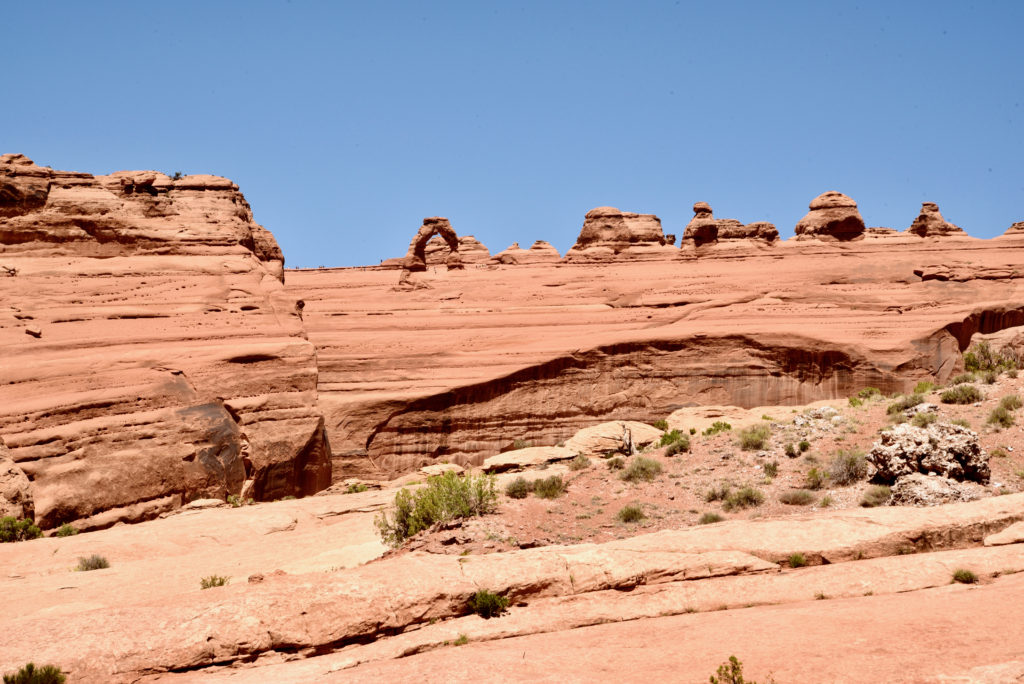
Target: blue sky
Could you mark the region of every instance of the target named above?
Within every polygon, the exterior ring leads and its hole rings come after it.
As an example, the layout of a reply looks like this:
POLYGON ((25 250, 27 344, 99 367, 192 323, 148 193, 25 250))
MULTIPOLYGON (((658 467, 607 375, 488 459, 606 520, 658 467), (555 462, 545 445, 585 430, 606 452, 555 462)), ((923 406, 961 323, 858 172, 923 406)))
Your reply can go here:
POLYGON ((660 216, 666 233, 682 234, 695 201, 711 202, 717 217, 772 221, 787 238, 815 195, 834 188, 857 199, 867 224, 907 228, 923 201, 937 201, 945 217, 978 237, 993 237, 1024 217, 1024 52, 1018 35, 1024 21, 1022 2, 470 2, 137 2, 9 2, 2 12, 7 55, 0 120, 0 152, 22 152, 45 166, 98 173, 140 168, 224 175, 239 183, 260 222, 276 235, 291 266, 372 264, 404 253, 423 216, 448 215, 459 234, 473 234, 493 251, 546 238, 563 252, 573 243, 588 209, 602 204, 660 216))

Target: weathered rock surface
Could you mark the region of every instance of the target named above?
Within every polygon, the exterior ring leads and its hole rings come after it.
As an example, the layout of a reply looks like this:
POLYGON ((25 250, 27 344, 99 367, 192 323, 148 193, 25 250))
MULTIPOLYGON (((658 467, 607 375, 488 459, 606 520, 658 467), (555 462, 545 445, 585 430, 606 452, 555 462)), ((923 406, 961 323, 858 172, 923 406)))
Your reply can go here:
POLYGON ((0 517, 12 516, 19 519, 25 518, 34 519, 34 506, 31 487, 29 480, 22 469, 9 457, 9 453, 4 445, 0 441, 0 517))
POLYGON ((861 238, 865 230, 865 224, 859 212, 855 201, 839 192, 830 191, 817 196, 809 205, 810 211, 796 224, 795 231, 797 239, 808 238, 845 241, 861 238))
POLYGON ((647 424, 635 421, 611 421, 579 430, 574 436, 565 442, 565 448, 575 454, 598 457, 621 453, 629 455, 634 450, 659 440, 663 434, 662 430, 647 424))
POLYGON ((565 260, 569 262, 605 261, 620 258, 647 258, 670 255, 675 251, 667 244, 659 218, 652 214, 640 214, 622 211, 613 207, 597 207, 586 214, 583 226, 575 244, 566 255, 565 260))
POLYGON ((427 266, 426 251, 429 241, 436 235, 443 239, 448 248, 444 263, 449 269, 459 269, 464 266, 459 251, 459 239, 447 218, 443 217, 427 217, 412 239, 403 263, 403 268, 408 272, 425 271, 427 266))
MULTIPOLYGON (((968 480, 987 484, 990 477, 988 458, 979 445, 977 433, 959 425, 940 423, 933 423, 924 429, 903 423, 880 435, 880 441, 875 443, 866 458, 875 470, 874 477, 881 482, 892 482, 904 476, 916 473, 937 475, 959 481, 968 480)), ((913 490, 919 491, 922 486, 928 486, 930 492, 938 494, 941 484, 922 485, 920 480, 907 482, 904 488, 908 497, 914 498, 913 490)))
POLYGON ((577 452, 565 447, 529 447, 505 452, 485 459, 481 467, 485 472, 494 473, 524 469, 548 463, 572 459, 576 456, 577 452))
POLYGON ((716 219, 713 215, 713 210, 707 202, 698 202, 693 205, 694 215, 683 234, 684 245, 687 241, 697 246, 714 243, 720 240, 752 239, 773 242, 779 239, 778 231, 773 224, 765 222, 757 222, 745 225, 734 219, 716 219))
POLYGON ((923 202, 920 213, 906 231, 921 237, 942 236, 954 234, 966 235, 962 228, 946 221, 942 216, 936 203, 928 202, 923 202))
POLYGON ((942 476, 913 473, 898 477, 892 487, 892 493, 888 503, 894 506, 933 506, 949 503, 975 500, 987 495, 986 490, 981 486, 971 482, 961 482, 942 476))
POLYGON ((1019 221, 1021 222, 1016 222, 1011 225, 1004 234, 1012 234, 1024 232, 1024 221, 1019 221))
MULTIPOLYGON (((458 237, 458 253, 462 264, 485 264, 491 259, 490 251, 472 235, 466 235, 458 237)), ((426 264, 431 266, 446 265, 451 254, 451 248, 441 235, 436 235, 427 242, 424 250, 426 264)))
POLYGON ((559 262, 563 259, 557 249, 546 241, 538 240, 533 243, 530 248, 525 250, 520 247, 518 243, 514 243, 506 249, 492 257, 491 262, 497 264, 516 265, 520 264, 553 263, 559 262))
POLYGON ((154 516, 191 499, 239 494, 247 481, 252 495, 260 499, 311 493, 330 484, 330 455, 316 393, 317 372, 314 348, 305 338, 297 302, 283 290, 283 258, 271 234, 254 222, 248 203, 229 179, 189 175, 177 181, 155 171, 119 172, 106 176, 57 171, 32 164, 25 157, 6 155, 1 160, 0 260, 16 274, 0 278, 0 432, 19 468, 30 478, 37 522, 45 529, 76 520, 80 528, 154 516))

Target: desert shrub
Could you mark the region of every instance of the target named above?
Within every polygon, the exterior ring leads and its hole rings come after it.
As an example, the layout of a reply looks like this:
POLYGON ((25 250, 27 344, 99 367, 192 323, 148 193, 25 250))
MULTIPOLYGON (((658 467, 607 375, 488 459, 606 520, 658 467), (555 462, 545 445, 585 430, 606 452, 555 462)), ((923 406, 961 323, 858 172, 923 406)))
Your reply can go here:
POLYGON ((518 450, 532 447, 533 446, 532 442, 526 440, 520 439, 515 439, 512 445, 511 450, 518 450))
POLYGON ((971 429, 971 424, 965 419, 961 418, 957 418, 950 421, 949 420, 950 424, 957 425, 970 429, 971 429))
POLYGON ((534 483, 521 476, 519 476, 508 484, 505 489, 505 493, 509 498, 518 499, 526 498, 533 490, 534 483))
POLYGON ((358 482, 356 483, 350 483, 347 487, 344 493, 346 494, 350 494, 363 492, 369 489, 368 485, 358 482))
POLYGON ((736 509, 755 507, 764 502, 764 496, 760 491, 749 486, 745 486, 729 494, 723 502, 723 508, 728 511, 736 509))
POLYGON ((807 562, 804 554, 798 552, 789 556, 787 560, 789 566, 795 568, 803 567, 807 565, 807 562))
POLYGON ((1024 405, 1018 395, 1014 394, 1005 396, 1000 401, 999 406, 1006 409, 1006 410, 1013 411, 1020 409, 1024 405))
POLYGON ((928 394, 935 388, 935 384, 930 381, 925 380, 917 383, 914 389, 914 394, 928 394))
POLYGON ((956 376, 952 378, 947 382, 947 386, 954 386, 959 384, 972 383, 975 381, 975 375, 972 373, 964 373, 956 376))
POLYGON ((924 402, 924 397, 920 394, 912 394, 908 396, 902 397, 887 407, 887 414, 896 414, 918 405, 924 402))
POLYGON ((889 499, 891 495, 891 491, 889 487, 884 485, 874 485, 865 490, 859 506, 866 507, 876 507, 885 504, 889 499))
POLYGON ((917 427, 924 428, 938 420, 937 414, 928 412, 921 412, 914 415, 911 421, 911 424, 917 427))
POLYGON ((779 462, 774 461, 764 464, 763 469, 766 476, 772 478, 777 477, 779 468, 779 462))
POLYGON ((812 490, 818 490, 824 487, 827 477, 827 475, 816 467, 812 467, 806 474, 805 483, 805 488, 812 490))
POLYGON ((722 521, 726 518, 717 513, 711 512, 706 512, 699 518, 697 522, 701 525, 710 524, 722 521))
POLYGON ((702 433, 705 436, 712 436, 721 432, 730 431, 732 428, 731 424, 723 421, 716 421, 702 433))
POLYGON ((481 588, 469 599, 468 606, 470 611, 486 619, 499 616, 506 612, 509 604, 509 599, 505 597, 481 588))
POLYGON ((579 454, 569 462, 569 469, 573 471, 580 471, 589 468, 591 464, 589 458, 583 454, 579 454))
POLYGON ((690 443, 688 438, 684 441, 680 441, 672 444, 666 449, 665 456, 670 457, 678 455, 682 453, 688 453, 690 450, 690 443))
POLYGON ((696 428, 692 427, 689 428, 689 433, 692 437, 692 435, 696 435, 697 431, 696 428))
POLYGON ((859 398, 855 396, 848 397, 848 402, 850 406, 856 408, 862 406, 864 402, 859 398))
POLYGON ((620 470, 624 469, 625 465, 625 460, 621 457, 614 457, 605 462, 609 470, 620 470))
POLYGON ((182 172, 178 171, 177 171, 171 176, 171 180, 179 180, 183 178, 183 176, 182 172))
POLYGON ((65 523, 59 527, 55 533, 55 537, 64 537, 73 536, 77 534, 78 530, 69 523, 65 523))
POLYGON ((539 498, 546 499, 555 499, 565 493, 567 486, 560 475, 553 475, 549 477, 536 480, 533 487, 534 494, 539 498))
POLYGON ((659 446, 667 446, 682 442, 686 443, 688 450, 689 446, 689 439, 688 435, 684 434, 680 430, 674 429, 663 434, 660 439, 659 446))
POLYGON ((714 486, 705 492, 704 498, 706 502, 710 503, 716 501, 723 501, 727 499, 731 492, 731 487, 727 484, 721 482, 718 486, 714 486))
POLYGON ((1009 454, 1004 447, 996 447, 989 452, 991 458, 1007 458, 1009 454))
POLYGON ((626 482, 653 481, 662 471, 662 467, 659 462, 642 456, 638 456, 631 461, 620 476, 626 482))
POLYGON ((779 497, 779 502, 789 505, 807 506, 813 503, 816 497, 812 492, 805 489, 792 490, 782 493, 779 497))
POLYGON ((12 516, 0 517, 0 542, 14 542, 28 540, 38 538, 42 536, 42 532, 39 527, 35 525, 33 521, 27 518, 19 520, 12 516))
POLYGON ((842 486, 851 484, 867 476, 868 466, 863 451, 857 450, 844 451, 840 450, 830 463, 828 469, 828 477, 836 484, 842 486))
POLYGON ((251 505, 254 505, 255 503, 254 499, 250 498, 246 498, 244 499, 237 495, 227 495, 227 503, 234 507, 239 507, 251 505))
POLYGON ((1016 379, 1018 376, 1018 370, 1015 368, 1011 368, 1007 373, 1008 377, 1012 379, 1016 379))
POLYGON ((954 571, 952 578, 952 581, 956 583, 973 584, 979 582, 977 575, 971 570, 961 568, 954 571))
POLYGON ((404 540, 436 523, 482 515, 493 511, 498 503, 494 476, 482 475, 461 477, 452 471, 428 479, 426 486, 414 492, 403 488, 396 494, 391 518, 384 511, 376 518, 375 523, 384 542, 394 546, 400 545, 404 540))
POLYGON ((982 376, 982 381, 986 384, 994 384, 998 378, 998 374, 994 371, 985 371, 982 376))
POLYGON ((764 449, 767 442, 770 436, 770 429, 768 425, 761 424, 757 424, 740 431, 739 444, 742 450, 757 450, 764 449))
POLYGON ((4 674, 3 679, 4 684, 64 684, 67 676, 63 674, 60 668, 52 665, 46 665, 39 667, 30 662, 16 672, 4 674))
POLYGON ((810 442, 806 440, 801 440, 798 444, 799 451, 802 453, 807 452, 810 447, 810 442))
POLYGON ((86 558, 79 558, 79 562, 75 569, 78 571, 89 571, 108 568, 110 567, 108 560, 102 556, 95 554, 86 558))
POLYGON ((630 523, 639 521, 647 517, 640 506, 636 504, 630 504, 619 510, 616 516, 618 520, 624 523, 630 523))
POLYGON ((660 419, 653 422, 652 425, 658 429, 664 431, 668 431, 668 421, 664 419, 660 419))
POLYGON ((788 443, 784 448, 784 454, 789 458, 796 458, 798 454, 796 447, 793 443, 788 443))
POLYGON ((818 504, 824 508, 830 507, 834 501, 830 495, 825 495, 818 504))
POLYGON ((1008 410, 1002 406, 998 406, 991 411, 987 420, 987 424, 991 425, 995 425, 1003 428, 1007 428, 1015 424, 1015 420, 1013 414, 1008 410))
POLYGON ((1020 368, 1020 360, 1014 351, 1007 349, 1000 351, 993 350, 988 341, 981 341, 972 345, 963 356, 965 369, 969 371, 996 371, 1011 369, 1020 368))
POLYGON ((460 633, 457 639, 451 643, 455 646, 459 646, 467 644, 470 641, 467 635, 463 633, 460 633))
MULTIPOLYGON (((710 676, 710 684, 758 684, 754 681, 745 679, 742 673, 742 663, 734 656, 730 656, 728 661, 717 668, 716 674, 710 676)), ((774 684, 774 680, 770 677, 764 684, 774 684)))
POLYGON ((940 395, 940 399, 942 403, 951 404, 971 404, 982 400, 983 396, 978 388, 970 384, 961 384, 943 391, 940 395))
POLYGON ((224 586, 228 584, 230 578, 226 576, 210 575, 212 576, 205 577, 201 579, 201 589, 206 589, 216 587, 224 586))
POLYGON ((862 399, 870 399, 877 396, 881 396, 881 391, 877 388, 868 386, 864 388, 858 392, 857 396, 862 399))

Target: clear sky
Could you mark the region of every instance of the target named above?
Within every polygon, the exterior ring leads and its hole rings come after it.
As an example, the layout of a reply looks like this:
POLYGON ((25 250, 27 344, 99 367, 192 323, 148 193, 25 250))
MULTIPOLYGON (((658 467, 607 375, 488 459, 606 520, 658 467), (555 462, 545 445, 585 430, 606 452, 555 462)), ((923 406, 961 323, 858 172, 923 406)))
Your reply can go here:
POLYGON ((458 234, 473 234, 493 251, 546 238, 564 253, 573 243, 588 209, 604 205, 661 216, 665 233, 682 234, 695 201, 708 201, 718 217, 772 221, 787 238, 815 195, 836 189, 855 198, 868 225, 907 228, 924 201, 937 201, 945 217, 977 237, 993 237, 1024 217, 1024 2, 936 1, 823 2, 587 2, 266 1, 80 2, 6 2, 0 15, 6 54, 0 113, 0 152, 22 152, 44 166, 97 173, 133 168, 224 175, 239 183, 260 222, 276 235, 291 266, 372 264, 404 253, 423 216, 449 216, 458 234))

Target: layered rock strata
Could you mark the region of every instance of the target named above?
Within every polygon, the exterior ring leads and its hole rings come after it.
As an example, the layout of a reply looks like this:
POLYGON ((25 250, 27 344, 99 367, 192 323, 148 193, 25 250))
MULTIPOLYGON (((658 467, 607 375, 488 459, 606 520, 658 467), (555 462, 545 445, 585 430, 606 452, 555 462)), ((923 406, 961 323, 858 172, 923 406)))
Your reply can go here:
POLYGON ((553 263, 561 261, 562 257, 556 248, 546 241, 539 240, 534 242, 529 249, 522 249, 517 242, 492 257, 491 263, 510 265, 545 263, 553 263))
POLYGON ((212 176, 170 177, 155 171, 120 172, 101 177, 40 167, 19 154, 0 157, 0 261, 7 275, 0 278, 0 433, 15 463, 29 478, 37 523, 46 528, 73 521, 80 529, 151 517, 191 499, 244 494, 261 500, 312 493, 330 484, 330 451, 317 403, 315 351, 303 334, 300 305, 283 290, 283 257, 272 235, 254 222, 248 203, 231 180, 212 176))
POLYGON ((675 251, 668 245, 663 233, 660 220, 656 215, 625 212, 613 207, 597 207, 586 214, 583 226, 575 244, 566 255, 565 260, 569 262, 606 261, 621 258, 646 258, 669 255, 675 251))
POLYGON ((942 217, 937 204, 930 202, 924 202, 920 212, 907 231, 920 237, 945 236, 955 234, 966 235, 965 231, 960 227, 948 222, 942 217))
POLYGON ((865 225, 854 200, 844 194, 834 191, 830 191, 817 196, 809 205, 810 211, 795 225, 796 238, 847 241, 861 238, 865 231, 865 225))
POLYGON ((698 202, 693 205, 694 215, 684 232, 683 240, 698 246, 716 243, 721 240, 751 239, 764 241, 770 243, 779 239, 778 231, 773 224, 766 222, 757 222, 745 225, 734 219, 716 219, 709 204, 705 202, 698 202))
MULTIPOLYGON (((484 264, 489 262, 491 255, 488 248, 471 235, 465 235, 458 238, 458 253, 460 261, 464 264, 484 264)), ((447 265, 452 249, 441 235, 436 235, 427 242, 425 249, 425 261, 428 266, 447 265)))

